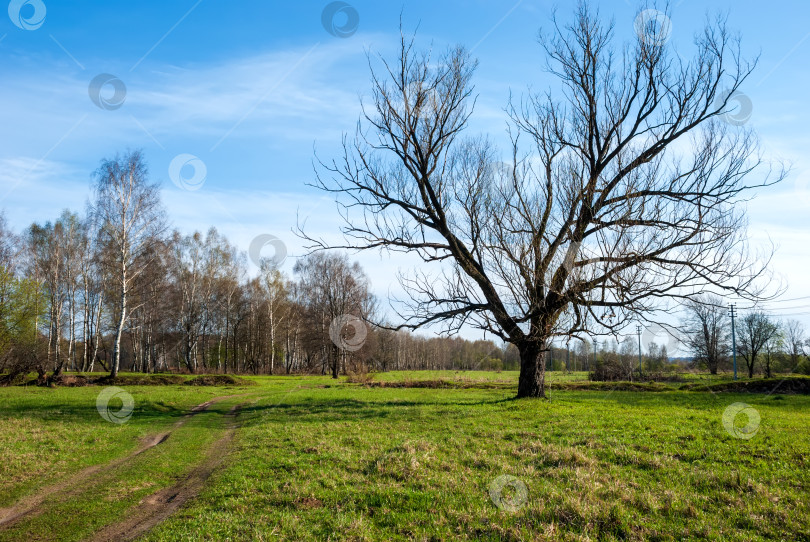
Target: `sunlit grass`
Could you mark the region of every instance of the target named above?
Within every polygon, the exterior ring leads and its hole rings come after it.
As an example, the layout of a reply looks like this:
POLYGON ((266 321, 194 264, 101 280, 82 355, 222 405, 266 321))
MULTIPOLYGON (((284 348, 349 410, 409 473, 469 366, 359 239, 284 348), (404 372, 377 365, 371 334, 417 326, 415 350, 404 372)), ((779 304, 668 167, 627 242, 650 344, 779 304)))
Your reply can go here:
MULTIPOLYGON (((127 387, 126 391, 132 394, 135 404, 131 418, 124 424, 109 423, 102 418, 97 409, 96 399, 104 387, 90 386, 73 388, 16 387, 0 388, 0 467, 0 507, 9 505, 22 496, 53 480, 57 480, 88 466, 104 462, 137 448, 140 439, 149 434, 156 433, 175 421, 192 407, 218 395, 241 393, 233 389, 181 386, 145 386, 127 387)), ((116 412, 123 405, 112 400, 109 407, 116 412)))
POLYGON ((808 535, 807 460, 810 449, 810 400, 806 397, 767 397, 700 393, 556 392, 552 401, 513 401, 511 392, 494 390, 371 389, 335 387, 270 396, 244 413, 238 448, 228 465, 187 513, 164 524, 151 535, 150 540, 218 538, 311 540, 336 539, 361 540, 659 539, 710 538, 728 540, 802 539, 808 535), (731 437, 722 426, 722 413, 729 404, 742 400, 756 406, 763 420, 757 436, 747 441, 731 437), (489 496, 489 485, 500 475, 513 475, 527 485, 528 499, 515 513, 499 510, 489 496))
MULTIPOLYGON (((0 445, 7 460, 0 477, 5 505, 49 480, 62 478, 84 466, 124 455, 136 447, 139 437, 164 429, 192 406, 215 396, 249 392, 251 402, 242 411, 234 449, 197 499, 148 535, 148 540, 449 540, 683 540, 810 540, 810 507, 805 496, 810 485, 810 396, 669 391, 665 393, 553 390, 549 400, 513 400, 518 373, 399 372, 375 375, 375 380, 402 381, 463 379, 504 384, 502 389, 440 389, 369 387, 324 377, 249 377, 260 385, 240 389, 179 386, 131 387, 137 408, 127 424, 106 423, 94 408, 99 387, 53 389, 0 388, 0 445), (723 426, 723 411, 734 402, 750 403, 761 416, 760 428, 750 440, 734 438, 723 426), (526 484, 526 502, 514 485, 505 487, 501 496, 514 504, 514 511, 499 508, 490 496, 490 485, 505 474, 526 484)), ((176 435, 117 474, 65 502, 50 502, 44 515, 26 521, 0 537, 77 540, 128 512, 141 498, 180 479, 222 431, 222 413, 244 397, 216 405, 209 414, 196 416, 176 435)), ((586 373, 549 373, 549 378, 582 380, 586 373)))

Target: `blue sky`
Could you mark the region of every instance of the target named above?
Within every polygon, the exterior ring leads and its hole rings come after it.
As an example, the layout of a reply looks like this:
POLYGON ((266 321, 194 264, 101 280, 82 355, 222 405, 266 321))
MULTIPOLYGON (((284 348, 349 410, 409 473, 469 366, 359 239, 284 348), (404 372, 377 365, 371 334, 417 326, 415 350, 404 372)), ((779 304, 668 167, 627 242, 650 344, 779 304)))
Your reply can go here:
MULTIPOLYGON (((0 16, 0 99, 0 205, 18 231, 32 222, 55 218, 63 208, 82 209, 88 196, 91 174, 101 159, 127 148, 143 148, 154 178, 164 181, 164 199, 176 226, 185 231, 215 226, 244 248, 259 234, 271 233, 286 241, 291 255, 300 254, 300 243, 290 231, 298 216, 307 218, 309 230, 328 237, 337 234, 335 204, 304 184, 312 179, 313 148, 326 158, 336 154, 342 131, 354 129, 361 96, 369 90, 367 51, 390 57, 396 50, 400 14, 407 30, 418 28, 418 43, 440 49, 458 43, 466 45, 481 62, 475 80, 479 101, 470 129, 490 134, 496 142, 504 141, 504 106, 511 90, 516 94, 550 85, 536 37, 540 26, 547 26, 554 3, 541 0, 396 2, 349 1, 359 24, 349 37, 334 37, 321 24, 326 1, 293 2, 190 0, 163 2, 12 0, 8 16, 0 16), (87 87, 98 74, 111 74, 127 87, 123 103, 114 103, 112 83, 101 88, 109 110, 92 102, 87 87), (185 178, 204 169, 205 179, 189 192, 171 182, 169 166, 178 155, 192 155, 199 160, 181 170, 185 178)), ((707 13, 728 12, 730 26, 742 34, 744 48, 750 56, 761 54, 759 68, 743 89, 754 107, 749 123, 760 136, 766 158, 788 160, 793 172, 782 185, 750 202, 751 238, 756 244, 771 239, 780 246, 773 266, 787 284, 786 299, 810 296, 807 278, 810 199, 810 109, 806 90, 810 85, 810 4, 802 2, 681 1, 672 3, 672 45, 688 57, 693 33, 699 30, 707 13)), ((391 288, 392 269, 414 263, 371 254, 360 257, 381 296, 391 288)), ((639 3, 617 1, 596 3, 604 15, 614 18, 618 38, 630 40, 639 3)), ((794 314, 809 324, 810 298, 768 305, 783 314, 794 314)), ((345 10, 332 20, 338 28, 349 22, 345 10)), ((570 13, 569 3, 556 3, 562 17, 570 13)), ((295 258, 289 258, 284 267, 289 271, 295 258)))

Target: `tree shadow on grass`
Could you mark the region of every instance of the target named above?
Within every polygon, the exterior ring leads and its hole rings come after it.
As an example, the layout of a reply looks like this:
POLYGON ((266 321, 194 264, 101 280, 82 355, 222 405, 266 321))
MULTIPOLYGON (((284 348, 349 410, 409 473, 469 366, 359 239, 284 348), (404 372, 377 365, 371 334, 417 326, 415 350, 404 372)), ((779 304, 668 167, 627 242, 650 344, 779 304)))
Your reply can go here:
MULTIPOLYGON (((104 420, 97 406, 95 397, 91 397, 86 400, 54 402, 50 401, 42 405, 32 404, 32 402, 19 403, 0 406, 0 419, 6 418, 15 419, 25 418, 44 421, 54 421, 95 424, 104 420)), ((189 413, 189 408, 182 408, 159 401, 155 402, 136 400, 130 419, 136 419, 141 423, 151 423, 168 419, 178 419, 189 413)), ((123 403, 111 403, 109 407, 111 412, 116 413, 120 411, 123 403)))
POLYGON ((462 408, 509 403, 513 398, 448 403, 444 402, 419 401, 409 400, 366 401, 344 398, 313 398, 309 397, 292 402, 279 402, 275 404, 257 404, 244 406, 241 410, 244 425, 258 425, 266 422, 269 417, 277 421, 304 422, 333 422, 349 420, 378 419, 386 419, 407 421, 420 418, 422 408, 435 409, 432 415, 440 415, 445 418, 468 418, 470 413, 462 408))

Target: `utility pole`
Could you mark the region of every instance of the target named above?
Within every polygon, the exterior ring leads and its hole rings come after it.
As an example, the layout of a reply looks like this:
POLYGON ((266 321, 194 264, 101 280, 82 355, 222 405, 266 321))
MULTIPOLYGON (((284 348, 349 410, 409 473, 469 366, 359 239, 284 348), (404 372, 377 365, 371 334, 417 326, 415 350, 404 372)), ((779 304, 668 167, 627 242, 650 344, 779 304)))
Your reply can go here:
POLYGON ((570 338, 569 338, 566 343, 566 372, 570 373, 570 338))
POLYGON ((732 379, 737 380, 737 369, 736 346, 735 321, 736 313, 736 308, 734 304, 729 304, 729 314, 731 319, 732 335, 732 341, 733 363, 733 371, 734 375, 732 379))
POLYGON ((642 328, 639 324, 636 328, 638 336, 638 348, 639 370, 639 376, 641 379, 642 373, 642 359, 641 338, 642 328))

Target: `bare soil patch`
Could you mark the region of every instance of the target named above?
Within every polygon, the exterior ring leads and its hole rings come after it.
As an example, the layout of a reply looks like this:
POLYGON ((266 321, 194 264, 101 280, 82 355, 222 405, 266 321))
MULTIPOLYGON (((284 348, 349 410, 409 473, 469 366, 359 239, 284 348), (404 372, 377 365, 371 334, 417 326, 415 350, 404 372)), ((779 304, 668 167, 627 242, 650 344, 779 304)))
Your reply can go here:
MULTIPOLYGON (((207 480, 219 466, 227 453, 235 433, 235 424, 231 423, 224 435, 213 444, 206 453, 204 460, 182 479, 174 485, 151 494, 130 510, 130 514, 120 522, 108 525, 89 540, 96 541, 120 541, 133 540, 144 534, 179 510, 186 503, 199 494, 207 480)), ((242 405, 237 405, 232 408, 228 415, 234 419, 242 405)))
POLYGON ((216 402, 234 397, 236 395, 229 395, 215 398, 192 408, 190 412, 175 422, 171 430, 145 437, 138 448, 127 455, 104 464, 95 465, 85 468, 67 479, 41 489, 37 492, 22 499, 12 507, 0 508, 0 530, 8 528, 24 518, 39 514, 43 511, 42 504, 48 498, 58 494, 65 497, 79 492, 89 483, 93 482, 99 475, 110 472, 144 452, 167 441, 172 432, 187 422, 190 417, 205 410, 216 402))

